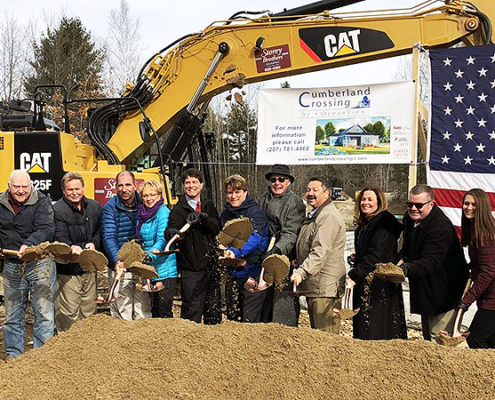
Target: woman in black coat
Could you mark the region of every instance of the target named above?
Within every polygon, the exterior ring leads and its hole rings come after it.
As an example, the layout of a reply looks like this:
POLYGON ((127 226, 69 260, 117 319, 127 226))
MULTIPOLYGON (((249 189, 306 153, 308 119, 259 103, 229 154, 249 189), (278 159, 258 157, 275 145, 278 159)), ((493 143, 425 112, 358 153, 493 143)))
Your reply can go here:
POLYGON ((348 285, 354 286, 353 307, 361 309, 353 319, 353 336, 357 339, 377 340, 394 339, 407 339, 407 333, 401 283, 397 284, 376 279, 372 279, 370 274, 374 271, 376 263, 398 262, 397 242, 403 227, 387 209, 387 201, 381 189, 372 187, 363 189, 360 193, 357 200, 360 208, 357 228, 355 232, 355 253, 353 257, 353 267, 349 272, 348 285))

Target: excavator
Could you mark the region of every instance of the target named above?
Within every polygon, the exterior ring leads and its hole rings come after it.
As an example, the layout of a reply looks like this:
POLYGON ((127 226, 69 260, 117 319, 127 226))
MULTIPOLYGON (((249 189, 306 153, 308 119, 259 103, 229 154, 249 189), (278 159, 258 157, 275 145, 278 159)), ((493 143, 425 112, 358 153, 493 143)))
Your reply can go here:
MULTIPOLYGON (((362 0, 326 0, 275 13, 267 11, 240 11, 224 21, 216 21, 202 31, 181 37, 152 56, 141 69, 135 85, 120 98, 106 99, 88 117, 88 134, 92 144, 82 144, 70 133, 67 117, 64 130, 45 118, 40 94, 44 88, 37 88, 31 102, 19 101, 5 105, 0 122, 0 191, 5 189, 10 171, 19 168, 29 171, 34 186, 56 200, 61 196, 60 179, 66 171, 77 171, 85 178, 86 195, 104 203, 115 194, 115 174, 125 169, 138 171, 138 166, 146 166, 135 174, 138 180, 161 179, 168 186, 177 165, 202 165, 207 187, 211 186, 212 176, 207 166, 211 160, 212 140, 202 130, 206 110, 212 98, 223 92, 258 82, 411 53, 416 46, 426 49, 448 47, 461 42, 468 46, 490 44, 494 38, 491 21, 495 21, 495 2, 491 0, 462 0, 426 1, 407 9, 342 12, 337 9, 362 0), (159 154, 151 154, 150 149, 154 143, 159 154)), ((63 106, 93 99, 69 99, 64 95, 63 106)), ((167 190, 167 202, 173 201, 167 190)))

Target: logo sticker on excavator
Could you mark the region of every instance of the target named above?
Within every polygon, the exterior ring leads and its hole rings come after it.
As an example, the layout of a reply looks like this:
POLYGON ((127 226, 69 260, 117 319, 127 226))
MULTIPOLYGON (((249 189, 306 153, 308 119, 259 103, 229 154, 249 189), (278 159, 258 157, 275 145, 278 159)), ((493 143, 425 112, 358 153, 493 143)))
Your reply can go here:
POLYGON ((291 62, 289 50, 289 46, 285 43, 284 45, 276 46, 255 51, 255 55, 257 70, 258 73, 269 72, 274 70, 278 70, 291 67, 291 62))
POLYGON ((303 28, 299 30, 299 35, 301 48, 317 63, 341 57, 344 57, 392 48, 394 44, 384 32, 370 29, 349 27, 320 27, 316 28, 303 28))

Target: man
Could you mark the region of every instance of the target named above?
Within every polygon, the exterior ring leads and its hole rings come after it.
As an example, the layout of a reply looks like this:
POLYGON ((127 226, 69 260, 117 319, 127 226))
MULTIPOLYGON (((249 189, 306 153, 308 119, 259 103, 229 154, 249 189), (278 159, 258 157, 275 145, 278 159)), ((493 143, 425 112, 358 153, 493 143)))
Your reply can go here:
POLYGON ((137 289, 132 273, 125 270, 124 263, 117 259, 118 250, 125 243, 136 236, 136 231, 138 207, 141 203, 139 196, 136 192, 136 184, 134 174, 128 171, 121 171, 116 177, 117 195, 106 203, 101 214, 101 229, 104 247, 106 253, 109 259, 109 285, 113 282, 116 273, 122 268, 125 272, 117 287, 115 294, 116 300, 110 307, 111 315, 119 319, 132 320, 151 317, 150 301, 148 293, 137 289))
MULTIPOLYGON (((259 198, 259 205, 267 217, 270 230, 270 236, 276 236, 275 246, 267 253, 266 257, 273 254, 286 255, 291 262, 295 257, 295 246, 298 234, 305 215, 305 206, 302 200, 291 190, 290 185, 294 182, 294 178, 290 173, 288 165, 275 164, 265 177, 270 183, 267 189, 259 198)), ((264 307, 264 322, 273 322, 291 326, 298 326, 299 312, 299 298, 285 295, 273 286, 268 289, 264 307)))
POLYGON ((312 328, 336 334, 340 332, 340 320, 332 313, 333 307, 340 308, 340 299, 343 289, 345 277, 344 251, 346 232, 345 224, 338 211, 332 202, 327 184, 320 178, 311 178, 307 186, 306 199, 312 209, 304 221, 296 245, 298 266, 292 274, 291 279, 298 287, 300 284, 308 302, 308 311, 312 328))
POLYGON ((41 193, 33 189, 28 173, 21 170, 14 170, 9 176, 8 189, 0 194, 0 247, 8 249, 18 249, 17 257, 6 257, 4 264, 4 292, 6 319, 3 325, 5 352, 7 356, 15 357, 24 352, 25 332, 25 314, 29 296, 31 292, 31 302, 34 314, 34 348, 42 346, 54 333, 54 302, 56 286, 56 272, 55 263, 50 258, 24 263, 18 257, 22 256, 27 247, 37 245, 43 242, 52 240, 54 232, 53 209, 48 198, 41 193))
POLYGON ((424 184, 419 184, 411 189, 407 203, 407 212, 404 218, 404 242, 401 253, 405 262, 401 267, 409 279, 410 293, 410 305, 411 313, 421 314, 423 336, 425 340, 434 340, 439 331, 445 328, 457 303, 461 300, 462 295, 468 276, 463 254, 454 226, 434 202, 434 194, 432 188, 424 184))
POLYGON ((225 257, 245 259, 246 263, 243 267, 230 268, 226 284, 226 291, 227 319, 244 322, 262 322, 263 305, 266 295, 266 290, 255 292, 248 291, 244 285, 250 276, 258 281, 261 270, 261 257, 266 252, 269 241, 269 230, 266 218, 254 199, 248 194, 246 180, 241 176, 236 174, 229 177, 225 180, 223 185, 226 194, 227 202, 221 216, 222 227, 231 220, 243 217, 249 218, 254 230, 241 248, 229 247, 225 253, 225 257))
MULTIPOLYGON (((71 246, 72 254, 79 254, 85 249, 100 249, 100 238, 99 219, 101 207, 97 201, 88 199, 84 196, 84 180, 80 174, 73 172, 67 172, 60 181, 64 196, 54 205, 55 231, 55 240, 71 246)), ((56 326, 59 332, 68 330, 78 319, 87 318, 96 312, 95 296, 96 292, 96 283, 95 274, 84 271, 77 262, 67 264, 57 264, 56 326)))
POLYGON ((170 213, 168 226, 165 236, 169 241, 187 222, 191 223, 191 227, 184 235, 178 246, 177 261, 181 276, 181 296, 182 300, 181 313, 181 318, 200 323, 203 317, 205 324, 219 324, 222 318, 221 311, 220 272, 216 255, 216 236, 220 230, 220 220, 216 209, 212 201, 202 196, 203 182, 203 175, 199 170, 192 168, 186 170, 182 175, 182 180, 184 192, 170 213))

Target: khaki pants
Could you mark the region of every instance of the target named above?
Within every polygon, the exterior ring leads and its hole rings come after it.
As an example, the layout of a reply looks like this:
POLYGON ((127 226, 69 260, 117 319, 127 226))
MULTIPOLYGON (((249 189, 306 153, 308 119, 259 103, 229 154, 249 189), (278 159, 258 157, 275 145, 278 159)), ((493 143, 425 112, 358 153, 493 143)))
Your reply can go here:
POLYGON ((435 315, 421 315, 422 331, 424 340, 429 340, 435 342, 438 334, 440 330, 444 329, 448 323, 454 311, 455 310, 451 310, 444 313, 439 314, 435 315))
POLYGON ((335 307, 340 309, 341 298, 307 298, 308 307, 308 311, 312 328, 335 334, 340 334, 340 319, 334 316, 331 310, 335 307))
MULTIPOLYGON (((145 318, 151 318, 151 312, 150 297, 148 292, 144 292, 137 289, 134 278, 132 273, 127 271, 122 276, 115 290, 114 295, 116 301, 110 305, 110 311, 112 316, 119 319, 130 320, 135 320, 145 318)), ((108 280, 109 288, 112 284, 115 276, 115 272, 109 269, 108 276, 108 280)))
POLYGON ((77 320, 91 316, 96 312, 96 302, 95 304, 96 288, 95 275, 92 273, 86 273, 82 275, 68 275, 58 274, 57 279, 57 288, 55 305, 56 307, 56 327, 59 332, 68 330, 77 320))

